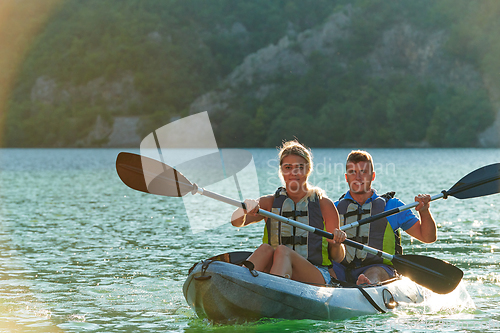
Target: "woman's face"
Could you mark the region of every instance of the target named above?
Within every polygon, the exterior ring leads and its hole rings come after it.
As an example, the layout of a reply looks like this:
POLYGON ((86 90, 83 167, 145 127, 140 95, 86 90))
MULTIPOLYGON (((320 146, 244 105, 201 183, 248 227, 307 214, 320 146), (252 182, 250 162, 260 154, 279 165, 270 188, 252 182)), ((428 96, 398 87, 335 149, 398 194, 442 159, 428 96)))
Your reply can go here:
POLYGON ((298 192, 302 190, 307 190, 305 185, 307 181, 308 175, 309 166, 307 162, 303 157, 296 155, 289 155, 282 158, 281 169, 282 175, 284 179, 287 191, 290 192, 298 192))

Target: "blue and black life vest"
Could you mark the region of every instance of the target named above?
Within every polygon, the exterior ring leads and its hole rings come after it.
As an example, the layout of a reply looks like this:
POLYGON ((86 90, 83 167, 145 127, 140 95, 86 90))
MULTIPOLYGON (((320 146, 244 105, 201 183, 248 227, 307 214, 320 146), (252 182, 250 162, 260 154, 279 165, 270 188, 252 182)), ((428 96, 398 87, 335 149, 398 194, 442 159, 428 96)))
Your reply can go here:
MULTIPOLYGON (((402 254, 402 249, 400 239, 400 232, 398 228, 395 232, 386 218, 382 218, 370 223, 346 230, 347 238, 362 244, 381 250, 390 254, 402 254)), ((371 216, 384 212, 387 201, 394 197, 395 192, 389 192, 362 205, 358 204, 356 201, 342 197, 336 206, 339 213, 341 226, 352 223, 371 216)), ((353 261, 362 263, 361 266, 366 266, 372 264, 377 264, 382 263, 392 265, 390 261, 387 260, 361 250, 346 246, 346 254, 342 264, 349 266, 353 261)))

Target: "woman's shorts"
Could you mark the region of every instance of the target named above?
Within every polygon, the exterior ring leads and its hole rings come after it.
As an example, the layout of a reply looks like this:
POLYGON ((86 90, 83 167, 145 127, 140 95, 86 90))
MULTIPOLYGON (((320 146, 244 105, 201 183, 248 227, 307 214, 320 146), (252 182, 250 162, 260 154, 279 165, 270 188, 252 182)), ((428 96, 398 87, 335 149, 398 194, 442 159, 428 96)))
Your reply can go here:
POLYGON ((320 272, 322 274, 325 281, 325 285, 326 283, 327 285, 331 283, 331 276, 329 272, 327 267, 317 266, 315 266, 320 272))

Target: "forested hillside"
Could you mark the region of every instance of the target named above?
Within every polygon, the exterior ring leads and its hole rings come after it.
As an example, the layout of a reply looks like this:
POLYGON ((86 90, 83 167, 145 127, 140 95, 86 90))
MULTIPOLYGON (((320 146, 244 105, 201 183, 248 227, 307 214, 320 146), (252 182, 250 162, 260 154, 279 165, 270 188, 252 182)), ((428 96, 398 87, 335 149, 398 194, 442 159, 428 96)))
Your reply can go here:
POLYGON ((496 1, 471 2, 466 0, 401 0, 397 1, 267 0, 240 1, 236 0, 107 0, 65 0, 48 20, 45 28, 36 39, 23 63, 9 103, 4 144, 13 147, 106 146, 116 116, 138 116, 140 120, 137 131, 141 137, 174 119, 188 115, 202 96, 215 96, 224 107, 207 105, 219 145, 227 147, 274 147, 284 139, 296 137, 312 146, 329 147, 358 145, 371 146, 477 146, 479 134, 495 121, 499 75, 500 43, 496 37, 500 31, 498 17, 500 6, 496 1), (265 70, 265 75, 236 82, 234 78, 250 60, 262 61, 262 55, 271 47, 279 48, 286 41, 283 53, 291 56, 289 64, 295 66, 298 54, 303 65, 290 70, 265 70), (339 24, 335 17, 346 18, 337 35, 316 48, 307 45, 326 24, 339 24), (413 48, 397 48, 405 42, 391 40, 391 30, 396 37, 402 29, 415 40, 413 48), (426 71, 415 68, 413 59, 424 57, 418 52, 426 52, 426 71), (375 68, 375 59, 394 59, 375 68), (436 49, 418 48, 419 43, 436 49), (388 50, 393 53, 387 57, 380 53, 388 50))

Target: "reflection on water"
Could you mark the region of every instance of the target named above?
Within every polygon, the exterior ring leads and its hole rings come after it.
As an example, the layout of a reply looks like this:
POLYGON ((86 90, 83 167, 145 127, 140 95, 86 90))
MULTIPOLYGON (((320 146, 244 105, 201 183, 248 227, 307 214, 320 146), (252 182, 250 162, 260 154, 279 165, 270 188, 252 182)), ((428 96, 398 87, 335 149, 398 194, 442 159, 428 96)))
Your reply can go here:
MULTIPOLYGON (((51 150, 7 149, 0 152, 0 191, 1 209, 0 249, 0 330, 67 332, 96 331, 108 332, 209 331, 231 332, 300 330, 309 332, 350 331, 493 331, 500 318, 498 307, 500 288, 499 222, 500 217, 499 195, 466 200, 451 198, 432 203, 432 211, 439 224, 439 240, 433 244, 422 244, 404 236, 405 253, 421 254, 447 260, 465 271, 463 284, 476 305, 476 309, 461 309, 465 301, 450 310, 433 312, 434 299, 424 307, 338 322, 290 321, 268 319, 253 323, 231 326, 217 325, 198 319, 185 302, 182 293, 182 285, 190 267, 199 260, 224 252, 255 249, 260 243, 263 225, 259 224, 239 229, 230 226, 227 212, 218 211, 207 197, 200 206, 198 214, 204 223, 213 223, 214 228, 198 234, 192 233, 182 199, 156 196, 133 191, 121 183, 114 169, 118 149, 55 149, 51 150)), ((450 187, 464 175, 481 166, 500 161, 500 150, 447 149, 374 149, 370 151, 379 165, 376 185, 379 192, 394 190, 403 201, 410 202, 417 193, 435 194, 450 187)), ((316 184, 328 184, 327 193, 335 200, 345 189, 342 169, 334 164, 344 163, 349 149, 318 149, 314 151, 318 175, 312 178, 316 184)), ((251 150, 254 157, 261 194, 272 193, 280 183, 276 173, 276 149, 251 150)))

